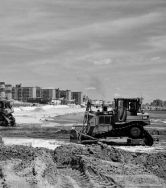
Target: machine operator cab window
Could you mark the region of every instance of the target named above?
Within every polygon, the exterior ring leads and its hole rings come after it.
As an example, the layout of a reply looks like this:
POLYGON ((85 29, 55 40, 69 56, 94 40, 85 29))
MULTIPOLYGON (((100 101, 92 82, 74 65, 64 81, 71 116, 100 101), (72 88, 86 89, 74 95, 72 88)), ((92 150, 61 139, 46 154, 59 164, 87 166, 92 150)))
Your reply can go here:
POLYGON ((115 104, 116 108, 115 106, 117 117, 118 118, 116 118, 118 122, 125 122, 127 118, 127 116, 137 116, 137 114, 140 110, 141 105, 139 99, 135 98, 136 99, 125 99, 121 98, 123 99, 115 99, 115 104))
POLYGON ((127 116, 127 106, 125 101, 123 100, 118 100, 118 121, 120 122, 124 122, 126 120, 127 116))
POLYGON ((129 113, 128 114, 132 116, 136 116, 137 115, 137 111, 136 102, 129 102, 129 106, 128 111, 129 113))

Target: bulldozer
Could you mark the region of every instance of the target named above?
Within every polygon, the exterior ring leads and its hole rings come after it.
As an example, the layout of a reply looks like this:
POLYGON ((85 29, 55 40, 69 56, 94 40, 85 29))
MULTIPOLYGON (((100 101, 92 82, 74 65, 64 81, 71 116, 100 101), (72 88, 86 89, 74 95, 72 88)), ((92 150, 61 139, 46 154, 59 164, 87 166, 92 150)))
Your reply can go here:
POLYGON ((103 102, 101 107, 94 105, 90 100, 87 102, 86 109, 84 115, 83 123, 81 126, 77 125, 73 126, 70 135, 70 141, 73 142, 83 144, 98 143, 100 142, 108 144, 112 144, 115 142, 109 142, 109 138, 113 138, 117 137, 121 138, 125 137, 127 138, 126 145, 142 145, 153 146, 153 137, 149 134, 147 130, 145 130, 143 126, 150 125, 150 118, 148 114, 144 112, 141 108, 142 100, 141 98, 115 98, 113 104, 112 108, 111 108, 103 102))
POLYGON ((5 127, 9 126, 13 127, 16 126, 15 118, 13 117, 12 113, 14 112, 12 104, 12 102, 8 100, 4 99, 0 99, 0 126, 5 126, 5 127))

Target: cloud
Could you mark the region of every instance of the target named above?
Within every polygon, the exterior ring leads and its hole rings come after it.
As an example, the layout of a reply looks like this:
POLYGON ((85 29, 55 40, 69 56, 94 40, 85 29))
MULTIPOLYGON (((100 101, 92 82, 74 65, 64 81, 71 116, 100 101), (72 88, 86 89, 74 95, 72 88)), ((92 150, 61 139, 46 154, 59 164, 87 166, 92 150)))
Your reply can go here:
POLYGON ((89 87, 92 88, 96 88, 95 92, 96 92, 97 95, 101 97, 105 97, 105 90, 103 82, 99 77, 100 76, 95 75, 91 75, 93 76, 90 76, 89 81, 89 87))
POLYGON ((145 43, 145 44, 154 48, 158 51, 162 51, 160 50, 165 51, 166 49, 166 35, 161 35, 163 36, 153 36, 149 38, 147 43, 145 43))
POLYGON ((100 60, 96 60, 92 63, 95 65, 108 65, 112 63, 112 59, 108 58, 100 60))
POLYGON ((162 58, 158 56, 154 57, 153 57, 150 59, 153 64, 157 64, 162 63, 162 58))
POLYGON ((118 93, 114 93, 114 97, 116 98, 120 97, 120 94, 118 93))
MULTIPOLYGON (((55 39, 55 42, 60 40, 64 41, 69 40, 82 40, 86 37, 90 38, 91 37, 105 35, 103 36, 117 35, 128 31, 129 30, 134 29, 145 26, 147 27, 147 25, 157 22, 157 21, 162 19, 162 15, 163 14, 154 12, 143 15, 141 15, 133 17, 129 17, 121 18, 109 21, 92 23, 77 27, 61 29, 56 30, 52 31, 38 31, 36 34, 35 32, 30 34, 28 33, 22 33, 22 35, 16 37, 12 37, 13 40, 24 41, 29 41, 46 40, 46 41, 55 39)), ((11 40, 11 36, 10 38, 9 36, 9 40, 11 40)))
POLYGON ((96 90, 96 88, 94 87, 89 87, 85 88, 85 90, 96 90))
POLYGON ((120 91, 122 89, 118 87, 115 88, 116 91, 120 91))
POLYGON ((151 60, 154 61, 159 61, 161 59, 158 55, 157 57, 152 57, 151 60))
MULTIPOLYGON (((86 88, 92 89, 89 93, 106 97, 114 96, 114 92, 119 94, 119 90, 112 91, 112 88, 119 87, 122 94, 127 93, 132 87, 135 92, 137 87, 143 89, 146 93, 150 92, 149 85, 164 85, 165 77, 163 73, 165 69, 166 31, 165 15, 166 15, 165 1, 161 0, 139 0, 141 1, 133 0, 105 0, 101 1, 95 0, 91 0, 83 2, 82 0, 72 0, 69 2, 65 0, 56 0, 52 1, 38 0, 5 0, 7 1, 0 0, 1 4, 0 10, 1 14, 0 19, 1 26, 0 35, 0 57, 1 69, 0 71, 2 79, 11 80, 16 82, 20 80, 24 83, 31 82, 42 86, 53 85, 62 87, 79 89, 86 88), (10 71, 10 76, 5 73, 10 71), (160 78, 160 84, 156 83, 160 78), (158 67, 157 63, 163 64, 158 67)), ((151 87, 151 93, 146 96, 152 96, 155 92, 155 88, 151 87)), ((164 96, 165 91, 163 88, 162 91, 158 91, 158 95, 164 96)))

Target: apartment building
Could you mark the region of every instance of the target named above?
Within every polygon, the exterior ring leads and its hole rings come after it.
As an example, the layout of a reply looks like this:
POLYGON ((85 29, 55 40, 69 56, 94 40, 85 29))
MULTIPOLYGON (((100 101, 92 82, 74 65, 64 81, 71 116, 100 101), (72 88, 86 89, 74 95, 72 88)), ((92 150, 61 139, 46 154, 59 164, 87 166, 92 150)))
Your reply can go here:
POLYGON ((12 85, 10 84, 6 84, 5 87, 5 95, 6 99, 11 100, 12 98, 12 85))
MULTIPOLYGON (((16 86, 12 88, 12 98, 15 100, 23 101, 28 102, 32 102, 47 103, 52 101, 53 100, 60 100, 62 104, 70 104, 68 103, 82 104, 83 102, 83 97, 82 92, 73 92, 70 90, 63 90, 51 88, 42 88, 35 86, 37 87, 22 87, 22 85, 21 84, 17 84, 16 86)), ((0 85, 0 90, 4 91, 4 82, 0 85), (1 86, 2 84, 2 88, 1 86)), ((11 85, 7 85, 7 91, 9 92, 10 88, 11 90, 11 85)), ((3 92, 2 94, 4 95, 3 92)))
POLYGON ((15 101, 16 100, 22 101, 22 88, 21 84, 17 84, 16 86, 12 88, 12 97, 15 101))
POLYGON ((12 85, 10 84, 5 84, 5 82, 0 82, 0 98, 3 99, 8 99, 8 100, 12 99, 12 85))
POLYGON ((40 87, 22 87, 21 84, 20 84, 16 85, 16 86, 12 88, 12 98, 15 100, 23 101, 27 102, 29 98, 30 99, 41 98, 41 96, 42 92, 40 87))
POLYGON ((5 98, 5 82, 0 82, 0 98, 5 98))
POLYGON ((55 99, 56 99, 56 89, 50 88, 46 88, 48 89, 42 89, 42 98, 45 99, 52 99, 50 100, 55 99))
POLYGON ((40 87, 36 87, 36 98, 42 98, 42 88, 40 87))
POLYGON ((74 101, 75 99, 75 104, 77 104, 81 105, 83 102, 83 97, 82 92, 71 92, 71 97, 74 101))

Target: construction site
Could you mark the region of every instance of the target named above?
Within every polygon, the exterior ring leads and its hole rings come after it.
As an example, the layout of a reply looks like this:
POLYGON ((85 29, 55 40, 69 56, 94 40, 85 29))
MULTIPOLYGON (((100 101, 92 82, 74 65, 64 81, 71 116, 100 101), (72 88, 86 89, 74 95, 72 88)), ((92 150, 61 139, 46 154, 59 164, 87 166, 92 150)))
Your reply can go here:
POLYGON ((166 188, 166 51, 166 0, 24 0, 0 0, 0 131, 0 188, 166 188))
MULTIPOLYGON (((115 109, 109 109, 108 105, 97 106, 97 111, 91 100, 87 104, 85 109, 78 106, 69 106, 61 105, 55 106, 47 105, 43 105, 31 107, 16 107, 12 113, 15 120, 13 124, 9 123, 11 119, 2 123, 2 116, 0 129, 1 135, 0 160, 0 187, 11 187, 15 188, 22 187, 28 188, 35 187, 79 188, 92 187, 96 188, 131 187, 166 187, 166 125, 166 118, 165 113, 154 112, 150 114, 145 113, 141 114, 127 114, 127 117, 119 117, 120 119, 116 121, 116 111, 120 102, 115 99, 115 109), (139 129, 138 118, 140 123, 148 124, 143 128, 139 129), (119 129, 120 126, 124 128, 123 135, 119 129), (93 118, 98 122, 95 126, 93 118), (113 121, 108 119, 115 117, 113 121), (138 123, 133 126, 134 121, 138 123), (148 139, 145 138, 148 133, 148 139), (127 129, 125 127, 127 121, 127 129), (130 121, 132 123, 130 128, 130 121)), ((139 98, 133 99, 118 99, 123 101, 123 106, 129 111, 128 103, 135 102, 135 105, 139 105, 139 98)), ((5 116, 5 121, 8 117, 9 116, 5 116)))

